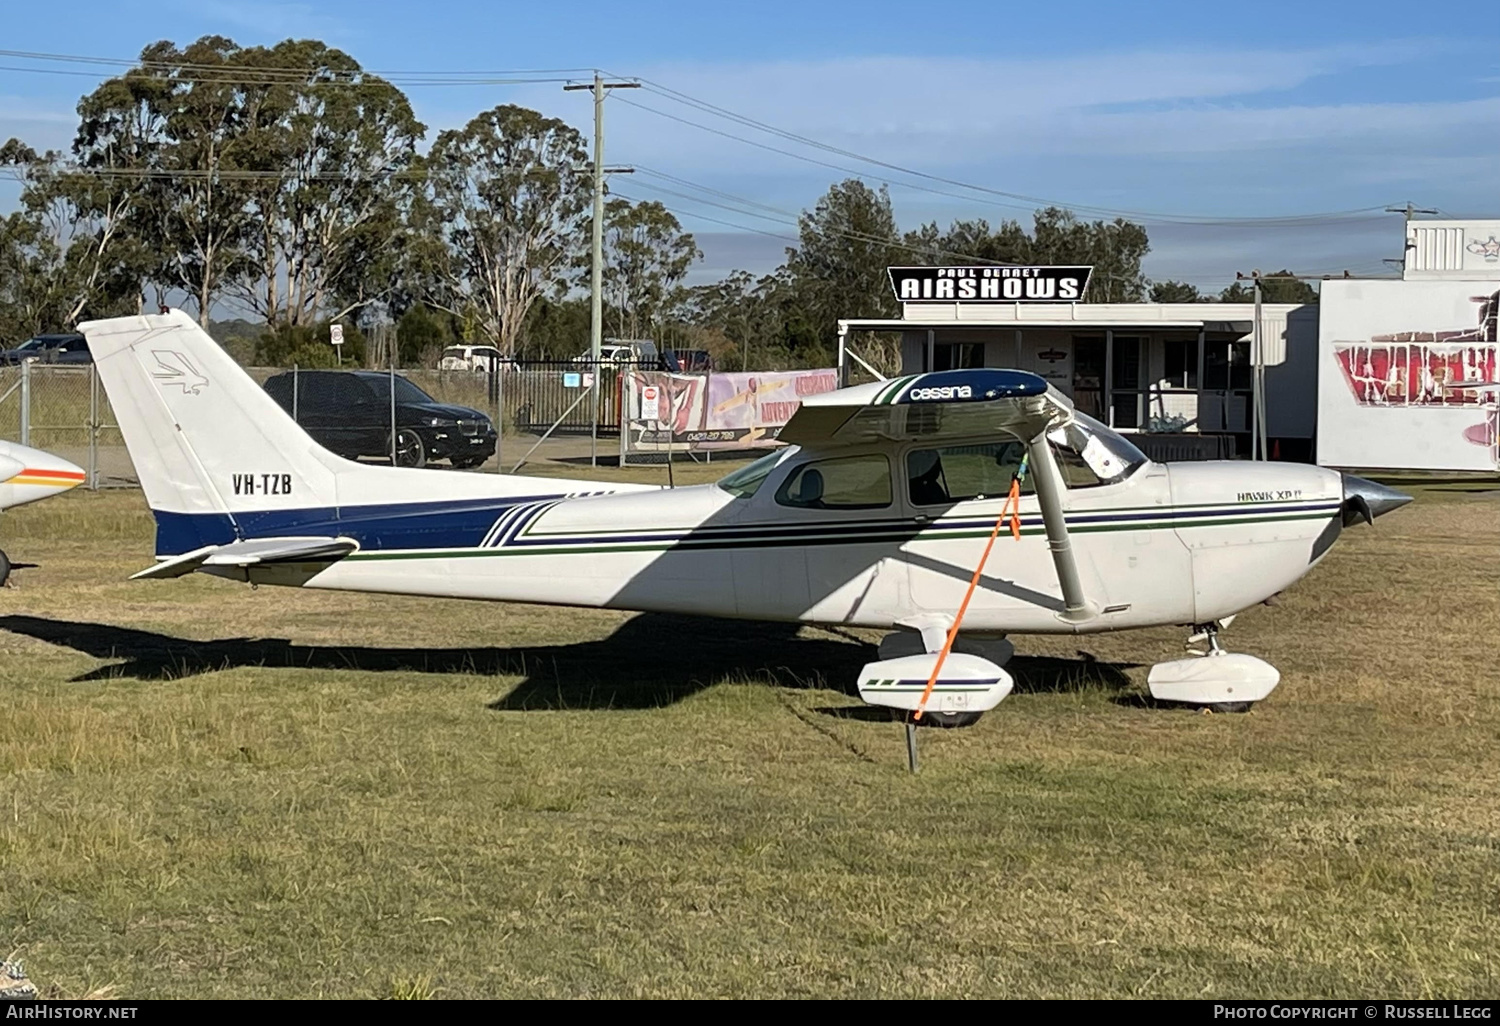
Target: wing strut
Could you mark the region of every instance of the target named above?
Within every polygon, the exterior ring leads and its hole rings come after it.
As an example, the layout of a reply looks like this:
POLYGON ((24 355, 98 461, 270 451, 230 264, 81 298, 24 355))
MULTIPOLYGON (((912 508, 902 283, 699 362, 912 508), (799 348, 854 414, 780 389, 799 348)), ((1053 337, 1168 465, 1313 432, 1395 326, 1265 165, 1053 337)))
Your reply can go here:
POLYGON ((1090 619, 1098 613, 1097 608, 1086 599, 1071 542, 1061 501, 1062 477, 1044 431, 1037 434, 1028 444, 1028 460, 1033 470, 1033 482, 1064 602, 1064 611, 1060 616, 1066 622, 1077 623, 1090 619))

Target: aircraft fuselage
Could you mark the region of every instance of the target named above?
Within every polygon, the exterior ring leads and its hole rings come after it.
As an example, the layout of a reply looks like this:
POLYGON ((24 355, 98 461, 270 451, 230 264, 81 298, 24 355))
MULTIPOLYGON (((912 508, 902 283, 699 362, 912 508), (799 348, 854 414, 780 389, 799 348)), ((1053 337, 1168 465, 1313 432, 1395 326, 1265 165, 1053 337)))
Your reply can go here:
MULTIPOLYGON (((256 583, 889 628, 907 626, 925 614, 950 617, 959 604, 1003 506, 1004 496, 973 499, 936 508, 917 506, 901 480, 902 448, 839 449, 836 457, 885 456, 898 483, 883 509, 797 509, 778 501, 778 489, 800 466, 821 459, 817 451, 794 451, 745 499, 712 484, 676 489, 637 488, 605 495, 567 498, 542 494, 487 503, 408 504, 397 514, 374 507, 342 507, 333 521, 313 528, 357 539, 361 549, 328 566, 268 567, 214 571, 256 583)), ((1296 581, 1320 558, 1339 530, 1343 494, 1340 474, 1315 467, 1280 463, 1209 462, 1144 465, 1114 484, 1066 490, 1064 506, 1084 588, 1099 613, 1079 623, 1061 620, 1062 598, 1035 495, 1021 497, 1021 539, 1000 533, 964 621, 964 630, 1027 633, 1078 633, 1215 620, 1262 601, 1296 581)))

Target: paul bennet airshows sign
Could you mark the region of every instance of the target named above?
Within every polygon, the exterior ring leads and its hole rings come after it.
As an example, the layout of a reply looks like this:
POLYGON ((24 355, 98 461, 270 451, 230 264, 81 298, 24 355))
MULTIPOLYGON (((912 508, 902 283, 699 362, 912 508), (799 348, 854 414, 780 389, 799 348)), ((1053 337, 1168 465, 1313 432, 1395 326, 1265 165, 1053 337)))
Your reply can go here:
POLYGON ((1092 266, 962 266, 958 267, 889 267, 888 272, 894 293, 901 302, 946 302, 999 303, 1003 302, 1076 303, 1081 300, 1092 270, 1092 266))

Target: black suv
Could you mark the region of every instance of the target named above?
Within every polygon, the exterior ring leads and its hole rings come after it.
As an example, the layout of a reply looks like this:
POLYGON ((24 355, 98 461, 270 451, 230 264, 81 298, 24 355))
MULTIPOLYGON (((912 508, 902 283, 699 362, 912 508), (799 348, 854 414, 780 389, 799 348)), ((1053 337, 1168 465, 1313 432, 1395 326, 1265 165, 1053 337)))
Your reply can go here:
POLYGON ((496 451, 496 433, 489 417, 475 409, 439 403, 406 378, 379 371, 310 370, 277 374, 266 381, 265 390, 322 446, 346 458, 392 456, 391 384, 395 384, 395 461, 399 466, 420 467, 433 460, 449 459, 454 467, 473 467, 483 463, 496 451))
POLYGON ((686 373, 705 373, 712 372, 714 368, 712 356, 708 351, 699 349, 680 349, 671 351, 679 366, 677 370, 686 373))
POLYGON ((0 364, 15 365, 27 359, 33 359, 45 364, 87 364, 92 362, 92 357, 84 336, 76 333, 37 335, 14 348, 0 351, 0 364))

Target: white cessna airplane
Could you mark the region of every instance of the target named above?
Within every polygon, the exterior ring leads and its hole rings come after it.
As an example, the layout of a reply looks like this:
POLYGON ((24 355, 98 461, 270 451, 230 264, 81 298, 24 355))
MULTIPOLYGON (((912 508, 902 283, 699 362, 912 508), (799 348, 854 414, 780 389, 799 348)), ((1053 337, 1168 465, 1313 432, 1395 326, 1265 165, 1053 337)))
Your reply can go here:
MULTIPOLYGON (((0 511, 30 503, 67 491, 84 482, 86 475, 81 468, 52 454, 14 442, 0 441, 0 511)), ((0 585, 4 584, 10 575, 11 564, 7 555, 0 550, 0 585)))
POLYGON ((1121 436, 1081 414, 1038 376, 1010 370, 954 370, 847 388, 807 399, 780 435, 791 443, 709 485, 677 488, 360 465, 321 449, 189 316, 176 312, 81 324, 157 523, 156 564, 135 576, 166 579, 197 571, 260 584, 681 613, 888 629, 896 632, 859 677, 865 700, 926 714, 946 726, 971 721, 1009 693, 1008 644, 982 641, 1011 633, 1088 633, 1180 623, 1210 644, 1204 655, 1156 665, 1149 682, 1156 697, 1235 709, 1266 696, 1277 681, 1276 670, 1252 656, 1223 654, 1215 636, 1220 623, 1293 584, 1324 556, 1345 525, 1382 514, 1410 499, 1378 484, 1313 466, 1248 462, 1152 463, 1121 436), (983 556, 1024 459, 1016 542, 1003 535, 986 561, 983 556), (959 605, 967 605, 957 651, 948 652, 959 605))

